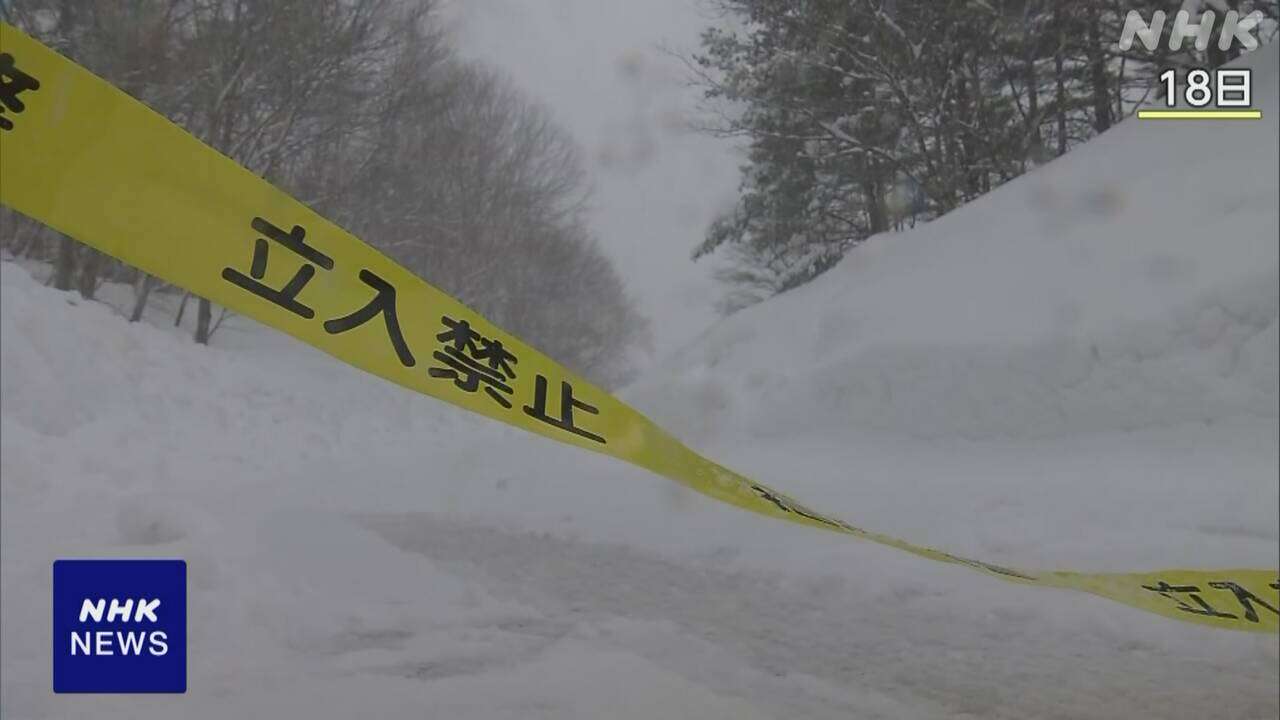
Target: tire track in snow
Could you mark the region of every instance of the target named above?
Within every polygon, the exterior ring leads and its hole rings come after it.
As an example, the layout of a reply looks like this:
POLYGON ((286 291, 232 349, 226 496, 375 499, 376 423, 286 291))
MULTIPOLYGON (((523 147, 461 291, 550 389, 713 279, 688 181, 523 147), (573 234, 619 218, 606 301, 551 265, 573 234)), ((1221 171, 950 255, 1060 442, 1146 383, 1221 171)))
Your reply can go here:
POLYGON ((666 623, 677 630, 673 637, 691 637, 713 644, 752 669, 757 682, 744 682, 744 675, 700 664, 690 654, 656 640, 636 653, 717 691, 739 695, 791 717, 892 717, 858 702, 858 694, 894 698, 906 707, 940 717, 1067 718, 1163 717, 1168 719, 1217 717, 1266 718, 1280 715, 1274 655, 1241 658, 1227 666, 1211 652, 1172 652, 1135 639, 1076 631, 1042 621, 1036 614, 997 610, 977 618, 921 610, 922 606, 868 601, 872 595, 840 578, 798 581, 772 575, 725 571, 708 561, 677 562, 620 545, 590 543, 543 534, 507 531, 427 514, 361 516, 360 523, 403 550, 420 553, 453 573, 478 580, 490 593, 529 605, 555 619, 589 624, 621 619, 666 623), (805 676, 847 691, 847 700, 819 692, 805 676))

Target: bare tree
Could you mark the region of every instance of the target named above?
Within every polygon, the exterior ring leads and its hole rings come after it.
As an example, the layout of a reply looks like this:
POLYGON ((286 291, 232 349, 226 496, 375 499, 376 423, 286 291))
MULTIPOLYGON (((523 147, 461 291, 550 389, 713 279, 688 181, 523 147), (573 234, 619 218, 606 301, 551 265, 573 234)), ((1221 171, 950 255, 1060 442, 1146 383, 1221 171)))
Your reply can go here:
MULTIPOLYGON (((605 383, 624 380, 635 348, 648 332, 614 269, 587 231, 583 214, 589 186, 576 146, 542 109, 497 72, 457 59, 429 0, 17 0, 12 20, 172 119, 209 144, 375 244, 424 277, 577 370, 605 383)), ((53 255, 56 283, 91 295, 102 278, 133 283, 132 320, 141 319, 152 293, 165 290, 153 278, 65 239, 53 255)), ((227 315, 197 298, 195 341, 206 344, 227 315)), ((7 247, 42 245, 39 235, 3 238, 7 247)), ((184 295, 174 323, 180 325, 189 295, 184 295)))

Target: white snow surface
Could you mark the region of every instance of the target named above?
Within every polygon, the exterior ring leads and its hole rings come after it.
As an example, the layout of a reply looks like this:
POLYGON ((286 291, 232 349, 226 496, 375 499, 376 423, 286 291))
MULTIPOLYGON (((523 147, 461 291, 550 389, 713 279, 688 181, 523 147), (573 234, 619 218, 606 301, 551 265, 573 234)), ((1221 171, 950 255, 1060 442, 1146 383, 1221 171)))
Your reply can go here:
MULTIPOLYGON (((239 317, 229 320, 205 349, 170 326, 176 297, 158 296, 148 323, 125 323, 128 288, 104 287, 102 303, 41 287, 48 269, 0 263, 0 713, 8 718, 438 717, 442 718, 1273 718, 1279 714, 1276 637, 1212 630, 1155 616, 1084 594, 1018 586, 872 544, 742 513, 621 463, 517 432, 390 385, 239 317), (189 692, 176 696, 69 696, 50 692, 50 583, 55 558, 182 556, 189 562, 189 692)), ((1173 567, 1276 567, 1280 562, 1277 394, 1277 47, 1250 56, 1262 122, 1226 125, 1125 123, 1071 154, 930 225, 870 240, 818 281, 720 322, 624 395, 701 451, 853 523, 997 563, 1037 569, 1140 570, 1173 567)))

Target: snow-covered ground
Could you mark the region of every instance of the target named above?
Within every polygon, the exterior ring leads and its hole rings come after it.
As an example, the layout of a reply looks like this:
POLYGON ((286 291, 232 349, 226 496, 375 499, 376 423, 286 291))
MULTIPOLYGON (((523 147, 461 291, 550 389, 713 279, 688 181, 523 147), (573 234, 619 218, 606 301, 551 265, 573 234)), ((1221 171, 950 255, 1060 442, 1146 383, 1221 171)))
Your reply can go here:
MULTIPOLYGON (((0 276, 0 715, 5 718, 286 717, 592 718, 1275 718, 1280 712, 1276 637, 1224 632, 1171 621, 1084 594, 1018 586, 864 542, 742 513, 623 464, 520 433, 401 390, 237 317, 202 349, 168 326, 173 297, 158 298, 151 323, 127 324, 119 313, 128 289, 105 287, 103 304, 41 287, 45 271, 2 262, 0 276), (189 693, 181 696, 54 696, 50 689, 50 579, 56 557, 181 556, 189 562, 189 693)), ((709 455, 856 524, 993 562, 1033 568, 1131 570, 1171 567, 1276 567, 1280 560, 1277 394, 1277 47, 1253 55, 1257 101, 1268 120, 1230 125, 1125 123, 1089 145, 931 225, 870 241, 819 281, 720 323, 624 395, 709 455)))

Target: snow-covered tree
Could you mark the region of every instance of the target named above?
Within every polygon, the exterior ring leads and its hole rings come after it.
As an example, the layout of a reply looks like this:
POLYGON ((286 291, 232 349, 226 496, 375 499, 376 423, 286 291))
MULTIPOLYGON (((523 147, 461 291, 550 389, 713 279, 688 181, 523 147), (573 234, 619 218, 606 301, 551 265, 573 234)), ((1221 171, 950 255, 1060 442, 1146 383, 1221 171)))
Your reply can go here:
MULTIPOLYGON (((635 309, 616 270, 588 232, 583 211, 589 184, 574 141, 544 111, 501 75, 456 57, 432 0, 19 0, 3 7, 7 19, 148 104, 244 166, 295 195, 568 366, 602 383, 617 383, 627 378, 635 349, 647 339, 647 323, 635 309)), ((87 296, 101 277, 135 282, 137 299, 131 316, 140 319, 156 283, 148 277, 65 237, 47 249, 51 234, 5 210, 0 240, 11 250, 53 261, 55 284, 66 290, 78 285, 87 296)), ((205 344, 219 325, 210 302, 198 299, 195 340, 205 344)))
MULTIPOLYGON (((719 120, 709 131, 746 140, 747 152, 737 206, 715 221, 693 253, 695 259, 726 249, 730 263, 718 273, 730 286, 725 308, 731 310, 805 282, 832 266, 854 245, 905 220, 943 214, 1107 129, 1134 110, 1155 84, 1158 68, 1169 63, 1215 64, 1231 60, 1235 52, 1120 52, 1116 43, 1129 10, 1150 18, 1157 8, 1174 15, 1183 3, 1172 0, 714 0, 722 21, 703 32, 701 50, 689 60, 719 120)), ((1222 23, 1227 9, 1276 17, 1277 0, 1206 0, 1222 23)))

